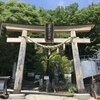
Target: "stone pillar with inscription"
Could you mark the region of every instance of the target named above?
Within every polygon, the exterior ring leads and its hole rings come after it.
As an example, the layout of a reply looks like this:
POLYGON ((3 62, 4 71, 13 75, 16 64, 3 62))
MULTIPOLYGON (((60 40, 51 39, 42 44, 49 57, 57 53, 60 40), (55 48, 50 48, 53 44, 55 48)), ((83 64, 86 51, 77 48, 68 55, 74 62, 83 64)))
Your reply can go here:
POLYGON ((54 67, 54 80, 56 85, 58 85, 59 81, 59 70, 57 62, 54 67))
POLYGON ((17 68, 16 63, 17 62, 14 62, 12 75, 12 80, 15 80, 16 68, 17 68))
POLYGON ((17 68, 16 62, 14 62, 13 66, 12 79, 11 84, 11 88, 13 88, 15 79, 16 72, 16 68, 17 68))

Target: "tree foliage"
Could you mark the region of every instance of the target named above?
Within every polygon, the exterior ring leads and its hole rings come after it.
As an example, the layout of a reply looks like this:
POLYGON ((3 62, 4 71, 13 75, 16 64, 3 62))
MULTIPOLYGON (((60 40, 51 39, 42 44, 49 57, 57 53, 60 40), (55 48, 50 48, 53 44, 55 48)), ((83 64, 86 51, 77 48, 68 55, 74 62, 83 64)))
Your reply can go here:
MULTIPOLYGON (((45 25, 46 22, 54 22, 54 25, 74 25, 91 24, 95 24, 95 26, 90 32, 86 33, 77 34, 77 36, 82 37, 89 38, 91 39, 91 43, 89 44, 79 44, 79 49, 80 55, 87 54, 92 54, 100 48, 100 42, 99 44, 100 36, 100 3, 96 4, 93 4, 93 3, 87 7, 86 8, 78 9, 78 4, 76 3, 74 3, 68 6, 62 7, 64 6, 59 6, 57 7, 53 10, 48 10, 41 7, 38 9, 33 5, 28 4, 21 2, 16 1, 18 0, 10 0, 7 2, 6 3, 1 0, 0 1, 0 23, 4 22, 11 23, 21 24, 40 25, 45 25)), ((19 48, 19 44, 9 43, 6 42, 7 37, 17 37, 21 35, 21 33, 19 32, 10 32, 3 28, 2 29, 2 34, 0 37, 0 70, 2 75, 5 75, 12 71, 12 66, 14 61, 17 61, 18 57, 19 48), (7 68, 7 70, 4 69, 7 68)), ((47 60, 47 50, 43 50, 43 52, 42 54, 40 49, 39 47, 36 51, 34 48, 34 45, 32 44, 27 44, 27 49, 25 63, 25 68, 28 69, 34 69, 37 74, 46 74, 47 60)), ((65 56, 69 54, 70 51, 65 52, 63 51, 60 53, 64 55, 50 55, 53 57, 49 58, 50 62, 49 68, 51 65, 51 70, 53 66, 52 63, 57 62, 59 62, 63 73, 63 72, 65 69, 68 73, 68 66, 70 66, 70 61, 65 56)), ((65 38, 69 37, 69 33, 55 33, 54 37, 65 38)), ((29 34, 28 32, 28 36, 33 37, 44 37, 44 33, 38 34, 30 32, 29 34)), ((54 51, 56 50, 51 50, 54 51)))

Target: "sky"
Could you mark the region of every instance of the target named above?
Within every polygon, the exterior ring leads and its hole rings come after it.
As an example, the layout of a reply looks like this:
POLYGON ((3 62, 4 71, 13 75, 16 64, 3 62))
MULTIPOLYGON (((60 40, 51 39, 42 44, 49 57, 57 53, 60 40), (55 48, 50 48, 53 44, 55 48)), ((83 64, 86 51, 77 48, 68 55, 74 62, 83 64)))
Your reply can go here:
MULTIPOLYGON (((51 9, 52 10, 56 8, 58 6, 69 6, 71 4, 76 2, 77 4, 78 2, 79 8, 80 9, 81 9, 88 6, 89 5, 93 2, 95 4, 100 3, 100 0, 17 0, 19 1, 33 5, 37 6, 35 7, 37 8, 42 7, 46 9, 51 9)), ((9 1, 7 0, 2 0, 5 1, 9 1)))

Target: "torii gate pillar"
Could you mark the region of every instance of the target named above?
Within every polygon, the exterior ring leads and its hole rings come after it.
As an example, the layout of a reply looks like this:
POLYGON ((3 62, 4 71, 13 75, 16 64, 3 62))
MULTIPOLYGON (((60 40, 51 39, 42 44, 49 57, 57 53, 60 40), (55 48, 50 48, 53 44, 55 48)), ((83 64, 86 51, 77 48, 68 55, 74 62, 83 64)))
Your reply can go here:
POLYGON ((26 41, 24 37, 28 36, 27 35, 27 31, 25 30, 23 30, 22 33, 21 41, 20 45, 19 54, 18 58, 17 69, 15 77, 14 91, 13 93, 17 94, 21 92, 22 82, 23 76, 24 62, 25 58, 26 46, 26 41))
POLYGON ((79 53, 77 43, 77 41, 75 37, 76 37, 76 35, 75 31, 71 31, 71 37, 73 38, 71 43, 72 45, 72 50, 74 62, 75 73, 76 77, 76 81, 78 93, 84 93, 85 92, 83 80, 81 67, 80 62, 79 53))

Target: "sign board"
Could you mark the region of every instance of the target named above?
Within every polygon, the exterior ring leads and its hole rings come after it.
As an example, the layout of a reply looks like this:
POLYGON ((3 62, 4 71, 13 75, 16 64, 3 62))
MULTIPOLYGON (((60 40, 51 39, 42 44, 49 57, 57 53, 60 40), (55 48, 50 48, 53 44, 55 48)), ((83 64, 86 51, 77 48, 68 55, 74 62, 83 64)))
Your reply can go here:
POLYGON ((46 23, 45 26, 45 41, 48 42, 53 42, 54 40, 54 24, 52 23, 46 23))
POLYGON ((4 81, 2 80, 0 80, 0 90, 3 90, 4 88, 4 81))
POLYGON ((44 76, 44 80, 49 80, 49 76, 44 76))
POLYGON ((35 79, 40 79, 40 75, 35 75, 35 79))
POLYGON ((64 74, 64 78, 71 78, 71 74, 64 74))
POLYGON ((28 72, 28 77, 33 77, 34 75, 34 73, 32 72, 28 72))

